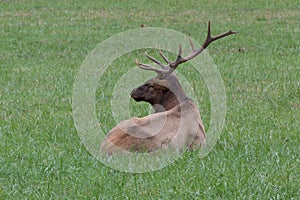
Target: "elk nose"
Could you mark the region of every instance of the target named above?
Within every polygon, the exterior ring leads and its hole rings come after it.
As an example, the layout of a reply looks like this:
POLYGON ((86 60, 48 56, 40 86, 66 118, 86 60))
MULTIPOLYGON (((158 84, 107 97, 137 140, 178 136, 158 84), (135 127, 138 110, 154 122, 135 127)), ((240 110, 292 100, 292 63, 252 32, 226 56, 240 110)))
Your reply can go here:
POLYGON ((130 94, 133 99, 134 97, 134 95, 135 89, 133 89, 130 94))

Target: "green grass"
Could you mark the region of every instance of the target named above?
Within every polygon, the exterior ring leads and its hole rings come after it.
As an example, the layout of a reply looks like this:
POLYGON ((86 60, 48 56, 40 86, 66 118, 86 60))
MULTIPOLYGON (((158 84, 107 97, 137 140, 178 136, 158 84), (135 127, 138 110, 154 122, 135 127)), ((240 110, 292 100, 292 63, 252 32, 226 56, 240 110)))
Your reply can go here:
MULTIPOLYGON (((300 4, 295 1, 216 1, 130 1, 67 1, 0 1, 0 177, 0 198, 15 199, 300 199, 300 194, 300 47, 300 4), (79 138, 73 121, 71 104, 73 85, 79 67, 90 51, 107 38, 123 31, 138 27, 142 24, 148 26, 170 28, 192 36, 201 42, 205 36, 207 20, 212 20, 212 32, 216 34, 230 29, 238 31, 238 34, 217 42, 209 47, 210 53, 218 67, 226 86, 227 104, 227 113, 225 127, 218 143, 210 154, 201 160, 194 152, 186 153, 177 161, 163 169, 155 172, 142 174, 130 174, 116 171, 105 166, 92 157, 82 144, 79 138)), ((110 92, 104 93, 105 101, 100 95, 102 90, 100 86, 97 92, 97 100, 103 100, 97 105, 98 117, 108 116, 104 127, 107 131, 115 125, 109 112, 101 112, 105 106, 109 105, 110 92)), ((203 96, 202 112, 205 125, 209 123, 209 99, 205 91, 205 86, 198 86, 204 90, 196 93, 203 96)), ((116 60, 116 66, 121 65, 130 67, 135 58, 143 60, 138 52, 116 60)), ((108 72, 109 78, 106 83, 110 86, 120 77, 122 70, 118 73, 108 72)), ((139 107, 132 113, 137 114, 143 113, 144 107, 131 102, 132 107, 139 107)), ((179 69, 184 73, 190 73, 183 69, 179 69)), ((191 76, 191 81, 197 83, 191 76)))

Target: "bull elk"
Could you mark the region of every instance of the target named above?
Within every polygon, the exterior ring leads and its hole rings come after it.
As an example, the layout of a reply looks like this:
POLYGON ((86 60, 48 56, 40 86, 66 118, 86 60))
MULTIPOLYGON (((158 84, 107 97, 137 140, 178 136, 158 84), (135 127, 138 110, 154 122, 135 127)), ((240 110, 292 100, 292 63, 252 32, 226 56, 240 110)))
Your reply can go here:
POLYGON ((181 64, 192 59, 201 53, 211 42, 235 33, 232 30, 212 38, 210 28, 210 23, 209 21, 207 37, 205 41, 199 49, 195 49, 191 39, 190 41, 192 53, 184 58, 182 55, 182 47, 180 46, 177 58, 174 62, 170 62, 168 58, 159 50, 162 59, 167 63, 165 64, 145 53, 147 58, 161 67, 161 69, 152 67, 148 65, 140 63, 136 61, 137 66, 144 70, 148 70, 156 72, 157 76, 147 81, 142 85, 132 91, 131 96, 136 102, 143 101, 148 102, 153 106, 155 113, 149 115, 141 118, 134 117, 127 120, 122 121, 109 132, 106 138, 102 143, 99 151, 109 155, 114 153, 123 151, 130 152, 152 152, 157 150, 170 148, 181 151, 185 149, 192 149, 204 147, 206 140, 206 135, 199 111, 193 101, 187 97, 178 79, 173 71, 181 64))

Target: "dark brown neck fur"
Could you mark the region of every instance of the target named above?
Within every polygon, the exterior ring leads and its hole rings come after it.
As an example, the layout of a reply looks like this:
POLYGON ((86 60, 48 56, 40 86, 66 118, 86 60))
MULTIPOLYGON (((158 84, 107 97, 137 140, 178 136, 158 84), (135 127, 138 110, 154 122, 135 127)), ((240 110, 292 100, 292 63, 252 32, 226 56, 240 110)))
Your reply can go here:
POLYGON ((152 105, 155 111, 155 113, 169 110, 175 107, 184 101, 190 98, 186 97, 184 93, 180 95, 177 97, 174 93, 169 90, 167 91, 165 91, 163 96, 158 104, 156 104, 152 105))

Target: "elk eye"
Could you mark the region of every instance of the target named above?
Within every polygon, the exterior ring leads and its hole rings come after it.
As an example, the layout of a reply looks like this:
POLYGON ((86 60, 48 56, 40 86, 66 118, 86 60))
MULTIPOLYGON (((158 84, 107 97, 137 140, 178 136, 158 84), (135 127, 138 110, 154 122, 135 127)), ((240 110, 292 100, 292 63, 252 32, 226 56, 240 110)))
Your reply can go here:
POLYGON ((146 87, 152 87, 155 86, 151 83, 148 83, 147 82, 146 87))
POLYGON ((150 87, 149 90, 150 92, 154 92, 156 90, 152 87, 150 87))

